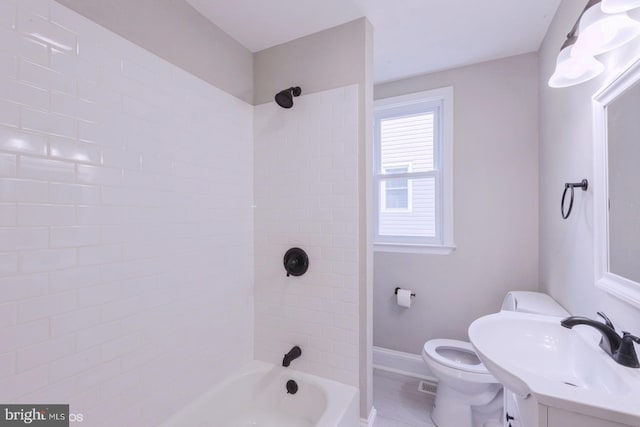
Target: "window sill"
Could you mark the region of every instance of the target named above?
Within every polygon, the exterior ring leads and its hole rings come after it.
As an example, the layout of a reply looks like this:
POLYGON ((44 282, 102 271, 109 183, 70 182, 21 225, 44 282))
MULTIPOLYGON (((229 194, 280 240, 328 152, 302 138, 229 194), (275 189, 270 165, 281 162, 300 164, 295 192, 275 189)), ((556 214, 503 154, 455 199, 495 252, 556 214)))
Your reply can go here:
POLYGON ((417 244, 391 243, 379 243, 374 243, 374 252, 403 253, 433 254, 438 255, 450 255, 456 248, 455 244, 447 245, 439 245, 417 244))

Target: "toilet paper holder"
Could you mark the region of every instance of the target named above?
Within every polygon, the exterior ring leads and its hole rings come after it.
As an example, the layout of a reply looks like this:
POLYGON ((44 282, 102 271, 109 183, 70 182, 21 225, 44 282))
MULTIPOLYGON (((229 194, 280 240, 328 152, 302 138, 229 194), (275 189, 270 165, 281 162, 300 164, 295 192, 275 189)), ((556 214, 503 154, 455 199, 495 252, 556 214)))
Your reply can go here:
MULTIPOLYGON (((396 287, 394 293, 394 295, 397 295, 399 290, 402 288, 400 287, 396 287)), ((411 293, 411 297, 415 297, 416 295, 415 293, 411 293)))

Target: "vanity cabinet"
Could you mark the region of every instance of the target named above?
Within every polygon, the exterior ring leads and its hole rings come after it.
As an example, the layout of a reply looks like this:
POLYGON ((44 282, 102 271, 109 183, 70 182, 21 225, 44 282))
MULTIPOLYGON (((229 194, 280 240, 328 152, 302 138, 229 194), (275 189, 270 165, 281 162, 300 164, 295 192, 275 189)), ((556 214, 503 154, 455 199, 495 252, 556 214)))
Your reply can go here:
POLYGON ((504 427, 640 427, 640 421, 630 424, 626 424, 591 416, 586 415, 562 409, 539 404, 532 395, 525 399, 519 397, 514 393, 505 388, 504 397, 504 403, 505 413, 503 419, 504 423, 504 427))

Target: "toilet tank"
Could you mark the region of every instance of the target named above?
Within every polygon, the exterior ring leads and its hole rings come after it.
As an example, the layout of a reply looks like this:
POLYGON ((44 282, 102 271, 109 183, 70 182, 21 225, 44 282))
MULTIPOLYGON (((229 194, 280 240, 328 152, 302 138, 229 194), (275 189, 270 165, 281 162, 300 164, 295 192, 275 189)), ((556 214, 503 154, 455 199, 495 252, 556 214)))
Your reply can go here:
POLYGON ((556 301, 550 296, 544 293, 527 291, 513 291, 507 293, 502 303, 501 311, 513 311, 527 313, 561 317, 567 317, 571 315, 556 301))

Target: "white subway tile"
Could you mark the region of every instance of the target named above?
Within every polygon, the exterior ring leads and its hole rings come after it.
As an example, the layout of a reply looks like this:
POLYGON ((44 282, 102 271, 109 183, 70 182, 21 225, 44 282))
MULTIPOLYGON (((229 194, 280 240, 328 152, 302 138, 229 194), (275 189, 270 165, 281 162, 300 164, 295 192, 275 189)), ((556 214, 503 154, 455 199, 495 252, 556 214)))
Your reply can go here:
POLYGON ((15 226, 17 222, 17 206, 14 204, 0 203, 0 226, 15 226))
POLYGON ((20 372, 51 362, 75 352, 75 337, 71 335, 56 338, 18 350, 17 355, 17 362, 16 367, 18 372, 20 372))
POLYGON ((0 253, 0 277, 14 275, 18 273, 18 253, 0 253))
POLYGON ((50 183, 49 186, 49 202, 55 204, 93 205, 100 204, 101 196, 100 187, 94 186, 76 184, 50 183))
POLYGON ((20 349, 29 345, 45 341, 49 338, 49 323, 47 319, 28 323, 23 323, 7 327, 0 329, 0 353, 3 353, 20 349))
POLYGON ((45 89, 41 89, 19 81, 10 79, 0 79, 0 97, 17 104, 30 108, 40 110, 47 110, 49 106, 49 94, 45 89))
POLYGON ((47 155, 47 146, 46 137, 20 131, 16 129, 11 129, 6 127, 0 126, 0 150, 24 153, 38 155, 47 155))
POLYGON ((47 248, 49 243, 47 228, 0 228, 0 251, 21 251, 47 248))
POLYGON ((68 117, 52 113, 46 113, 24 108, 22 112, 22 127, 25 129, 44 133, 49 135, 60 136, 74 139, 77 137, 78 131, 78 125, 76 120, 68 117))
POLYGON ((22 156, 20 160, 18 171, 19 177, 35 179, 44 181, 73 182, 76 177, 75 164, 70 162, 22 156))
POLYGON ((36 41, 25 38, 18 32, 7 28, 0 25, 0 49, 11 53, 15 53, 19 56, 25 58, 42 65, 46 65, 49 60, 49 51, 46 45, 36 41))
POLYGON ((57 226, 74 225, 75 221, 75 208, 72 206, 57 205, 41 204, 22 204, 18 206, 18 224, 22 226, 36 226, 40 225, 57 226))
POLYGON ((19 0, 18 7, 38 16, 44 19, 49 19, 49 0, 19 0))
POLYGON ((16 175, 17 163, 17 158, 15 155, 6 153, 0 153, 0 177, 12 177, 16 175))
POLYGON ((106 167, 111 167, 120 169, 139 170, 141 166, 141 157, 140 153, 133 152, 113 147, 104 147, 102 153, 103 165, 106 167))
POLYGON ((47 402, 50 404, 68 404, 71 397, 74 393, 73 381, 69 379, 67 380, 59 381, 52 384, 51 383, 44 387, 26 394, 22 396, 23 401, 28 402, 47 402))
POLYGON ((76 296, 74 292, 68 293, 64 293, 52 295, 47 295, 36 298, 32 298, 28 301, 20 304, 18 308, 18 322, 26 322, 56 315, 71 311, 76 308, 76 296))
POLYGON ((25 275, 0 278, 0 304, 32 298, 46 294, 48 284, 47 277, 44 273, 39 275, 25 275))
POLYGON ((92 286, 104 282, 101 275, 101 269, 97 266, 83 266, 61 271, 49 272, 49 290, 51 293, 62 292, 73 289, 92 286))
POLYGON ((78 212, 78 224, 83 225, 96 225, 117 224, 121 222, 123 214, 122 208, 118 207, 102 206, 79 206, 77 210, 78 212))
MULTIPOLYGON (((113 360, 98 365, 74 377, 75 388, 78 390, 89 390, 94 389, 115 376, 121 373, 121 360, 113 360)), ((107 421, 106 417, 102 416, 101 419, 107 421)))
POLYGON ((4 0, 0 2, 0 26, 8 28, 14 28, 16 21, 16 13, 17 9, 15 0, 4 0))
POLYGON ((78 165, 77 169, 78 179, 79 182, 88 184, 105 185, 120 185, 122 182, 122 170, 111 168, 86 165, 78 165))
POLYGON ((18 10, 17 29, 23 34, 58 49, 72 53, 77 51, 77 39, 75 34, 57 25, 23 10, 18 10))
POLYGON ((17 311, 18 303, 8 303, 6 304, 0 304, 0 328, 2 328, 13 325, 17 324, 17 311))
POLYGON ((78 351, 93 347, 99 344, 115 339, 120 336, 123 330, 122 325, 118 322, 111 322, 109 323, 104 323, 81 331, 77 333, 77 347, 78 351))
MULTIPOLYGON (((16 56, 5 52, 0 52, 0 76, 5 77, 12 79, 17 79, 17 65, 18 61, 16 56)), ((0 10, 0 14, 2 13, 0 10)))
POLYGON ((121 298, 123 294, 122 285, 118 283, 110 283, 108 284, 94 286, 86 288, 80 288, 78 291, 78 305, 86 307, 97 305, 104 304, 115 300, 121 298))
POLYGON ((20 108, 17 104, 0 99, 0 124, 13 127, 18 127, 20 120, 20 108))
POLYGON ((122 245, 105 245, 103 246, 90 246, 78 248, 78 265, 89 265, 113 263, 122 259, 122 245))
POLYGON ((12 353, 7 353, 0 355, 0 380, 14 374, 16 371, 15 363, 16 365, 16 357, 15 353, 11 352, 12 353))
POLYGON ((74 247, 94 245, 100 244, 101 232, 100 227, 94 226, 77 226, 73 227, 50 227, 50 245, 52 248, 67 247, 74 247))
POLYGON ((72 334, 76 332, 100 324, 100 311, 98 307, 94 307, 92 308, 86 308, 55 316, 52 316, 50 320, 51 326, 51 336, 55 338, 64 335, 72 334))
POLYGON ((113 360, 127 353, 130 353, 138 347, 142 345, 142 338, 140 334, 130 334, 104 343, 101 347, 102 351, 102 360, 106 361, 113 360))
POLYGON ((48 371, 46 366, 43 366, 8 377, 4 380, 0 381, 0 401, 8 402, 15 401, 21 396, 34 391, 48 384, 48 371))
POLYGON ((4 202, 46 202, 48 198, 48 185, 44 182, 20 179, 4 178, 0 178, 0 194, 4 202))
POLYGON ((31 252, 22 252, 20 255, 20 272, 27 273, 46 272, 50 271, 61 270, 72 267, 76 264, 76 248, 70 248, 68 249, 59 249, 43 250, 31 252))
POLYGON ((136 313, 141 311, 144 305, 143 297, 137 296, 128 298, 104 304, 101 308, 102 318, 105 321, 109 321, 118 320, 135 314, 136 313))
POLYGON ((87 163, 100 164, 101 160, 101 155, 99 147, 95 145, 56 137, 49 137, 49 149, 51 157, 63 159, 83 163, 87 163))
POLYGON ((49 364, 49 377, 51 382, 58 381, 70 377, 100 364, 101 360, 99 347, 95 347, 63 358, 55 361, 49 364))

